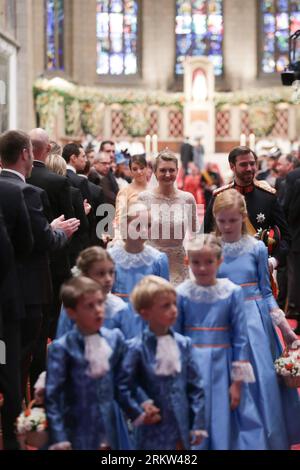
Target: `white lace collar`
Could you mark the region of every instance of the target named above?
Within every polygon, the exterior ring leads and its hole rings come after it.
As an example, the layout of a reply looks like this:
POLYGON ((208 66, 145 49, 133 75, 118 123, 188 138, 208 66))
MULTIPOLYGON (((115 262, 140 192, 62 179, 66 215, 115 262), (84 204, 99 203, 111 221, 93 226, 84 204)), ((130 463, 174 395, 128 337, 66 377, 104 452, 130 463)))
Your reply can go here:
POLYGON ((225 299, 229 297, 233 291, 236 286, 229 279, 225 278, 218 278, 215 285, 209 286, 203 286, 197 285, 193 280, 187 280, 182 286, 182 290, 184 294, 188 296, 190 300, 197 302, 208 303, 213 303, 221 299, 225 299))
POLYGON ((109 251, 116 263, 124 269, 128 270, 132 268, 136 268, 141 267, 146 265, 150 266, 157 257, 157 250, 152 247, 148 245, 145 245, 143 250, 139 253, 128 253, 124 248, 124 244, 122 243, 113 246, 109 251))
POLYGON ((188 199, 191 197, 191 193, 184 191, 175 188, 175 190, 173 194, 169 196, 158 192, 154 189, 153 191, 149 190, 144 191, 139 194, 139 199, 144 201, 146 198, 146 202, 149 200, 163 200, 167 202, 174 202, 174 200, 179 199, 181 202, 182 198, 184 198, 188 199))
POLYGON ((226 258, 226 256, 233 257, 239 256, 250 250, 257 242, 257 240, 253 237, 249 235, 243 235, 239 241, 230 243, 226 242, 222 242, 223 250, 223 254, 226 258))
POLYGON ((84 356, 88 363, 87 375, 94 379, 99 378, 106 374, 110 370, 110 366, 109 359, 113 352, 111 348, 105 339, 98 333, 90 335, 84 336, 84 340, 85 348, 84 356))

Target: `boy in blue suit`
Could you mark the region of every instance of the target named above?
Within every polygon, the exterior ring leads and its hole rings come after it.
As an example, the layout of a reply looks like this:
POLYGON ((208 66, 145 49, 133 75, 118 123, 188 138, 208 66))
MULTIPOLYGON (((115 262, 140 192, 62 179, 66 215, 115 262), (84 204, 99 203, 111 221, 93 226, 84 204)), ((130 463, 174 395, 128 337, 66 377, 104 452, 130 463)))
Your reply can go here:
POLYGON ((76 325, 62 337, 52 343, 48 351, 48 363, 46 389, 46 411, 49 424, 51 444, 50 449, 55 450, 68 450, 72 449, 89 450, 130 448, 125 444, 127 429, 121 429, 119 411, 114 400, 115 374, 117 368, 124 353, 125 345, 122 333, 118 329, 108 330, 102 326, 104 318, 104 297, 98 283, 88 278, 82 277, 77 277, 65 284, 62 289, 62 300, 71 318, 75 321, 76 325))
POLYGON ((176 298, 176 291, 169 282, 157 276, 150 275, 143 278, 134 289, 132 295, 132 301, 135 309, 148 324, 142 335, 132 340, 124 359, 118 379, 119 395, 119 401, 125 412, 133 421, 136 426, 136 448, 146 450, 180 450, 189 449, 191 444, 198 445, 206 434, 204 423, 204 396, 201 377, 195 360, 190 339, 172 331, 170 327, 175 323, 177 315, 176 298), (139 386, 149 399, 148 406, 144 403, 142 408, 135 398, 136 390, 139 386))

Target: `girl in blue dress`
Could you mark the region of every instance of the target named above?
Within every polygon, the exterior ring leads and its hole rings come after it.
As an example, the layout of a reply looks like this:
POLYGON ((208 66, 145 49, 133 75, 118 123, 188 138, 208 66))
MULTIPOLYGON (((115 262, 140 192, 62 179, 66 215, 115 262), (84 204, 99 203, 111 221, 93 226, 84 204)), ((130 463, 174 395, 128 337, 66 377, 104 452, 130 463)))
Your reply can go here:
MULTIPOLYGON (((122 299, 112 294, 111 291, 115 277, 115 268, 113 260, 107 251, 100 247, 94 246, 82 251, 77 259, 74 275, 82 275, 90 278, 97 282, 101 288, 104 294, 105 317, 104 322, 104 326, 109 329, 114 328, 120 328, 125 336, 128 329, 126 325, 126 318, 131 315, 129 311, 128 306, 122 299)), ((74 322, 69 316, 62 305, 56 335, 56 339, 60 338, 73 327, 74 322)))
POLYGON ((118 378, 119 400, 125 412, 133 421, 136 426, 136 439, 137 449, 144 450, 180 450, 189 449, 191 442, 199 444, 203 437, 207 435, 204 425, 204 395, 200 373, 195 359, 190 340, 172 331, 171 326, 175 323, 177 314, 175 290, 171 284, 165 280, 156 276, 146 276, 138 283, 132 294, 133 303, 135 308, 148 324, 140 336, 132 340, 123 361, 120 374, 118 378), (136 399, 136 392, 139 387, 149 399, 148 406, 141 407, 136 399))
POLYGON ((234 284, 228 279, 216 279, 217 271, 222 261, 221 241, 213 235, 206 235, 189 242, 187 249, 189 263, 194 279, 185 281, 177 287, 177 302, 179 313, 176 328, 179 332, 191 338, 196 354, 198 363, 203 377, 206 402, 206 418, 208 434, 208 438, 203 442, 202 449, 218 450, 227 450, 264 449, 264 434, 259 426, 260 422, 252 399, 249 393, 247 382, 255 382, 252 366, 249 361, 249 355, 246 331, 246 322, 243 309, 243 296, 242 289, 234 284), (244 430, 239 425, 245 420, 244 430), (250 413, 253 418, 246 419, 250 413))
POLYGON ((169 267, 167 255, 148 245, 144 245, 148 237, 151 225, 150 212, 143 203, 136 203, 130 206, 126 215, 126 224, 122 226, 123 241, 119 241, 109 248, 108 252, 115 264, 115 280, 112 289, 112 293, 121 298, 128 304, 130 314, 126 314, 126 321, 123 321, 122 330, 126 338, 131 338, 141 333, 145 325, 144 321, 135 311, 130 302, 130 294, 137 283, 146 275, 157 275, 169 281, 169 267))
POLYGON ((292 445, 300 442, 300 408, 297 390, 287 388, 277 377, 273 362, 282 352, 280 341, 275 330, 275 326, 279 327, 287 345, 291 345, 297 338, 278 306, 271 292, 267 249, 264 244, 247 234, 246 225, 247 212, 245 201, 242 195, 233 189, 229 189, 216 196, 213 209, 218 233, 222 235, 224 260, 220 267, 218 275, 221 279, 225 277, 242 287, 244 295, 244 306, 250 349, 250 358, 257 382, 249 386, 252 395, 258 407, 267 442, 267 449, 276 450, 287 449, 292 445))

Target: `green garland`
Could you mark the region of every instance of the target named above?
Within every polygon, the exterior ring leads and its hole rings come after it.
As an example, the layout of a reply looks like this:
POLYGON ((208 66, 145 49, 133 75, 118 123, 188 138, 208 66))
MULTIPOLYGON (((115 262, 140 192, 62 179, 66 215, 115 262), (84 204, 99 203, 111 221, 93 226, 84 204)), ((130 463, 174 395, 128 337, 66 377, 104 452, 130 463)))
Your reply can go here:
POLYGON ((182 93, 170 93, 159 91, 152 91, 148 92, 142 91, 136 91, 129 89, 103 89, 91 87, 77 86, 70 83, 64 80, 60 79, 49 80, 45 79, 37 79, 33 87, 34 98, 43 93, 52 94, 50 93, 55 93, 64 98, 71 99, 76 99, 80 101, 100 102, 106 105, 118 104, 125 105, 140 103, 142 104, 164 106, 173 106, 183 110, 184 97, 182 93))
POLYGON ((281 87, 277 87, 261 89, 253 89, 246 91, 226 92, 216 92, 214 100, 217 111, 227 106, 235 106, 248 105, 246 106, 257 105, 272 104, 274 105, 282 103, 295 104, 291 87, 281 87))
MULTIPOLYGON (((182 111, 184 104, 184 93, 170 93, 159 91, 135 91, 131 89, 106 89, 78 86, 59 78, 50 80, 40 78, 34 83, 33 90, 36 109, 40 119, 40 125, 50 132, 54 129, 57 112, 62 107, 64 111, 65 121, 65 130, 67 135, 77 135, 83 132, 97 136, 103 130, 104 111, 105 107, 117 104, 122 107, 124 125, 129 134, 133 136, 143 136, 148 131, 150 119, 149 106, 166 107, 172 107, 182 111)), ((272 88, 232 92, 216 92, 214 99, 216 110, 220 110, 236 106, 245 106, 249 111, 250 125, 256 135, 269 135, 276 121, 275 106, 280 103, 294 104, 291 87, 281 87, 279 88, 272 88)))
POLYGON ((76 86, 64 80, 56 78, 52 80, 38 79, 35 83, 33 89, 34 98, 37 112, 40 118, 40 125, 51 132, 54 126, 56 113, 59 106, 63 106, 65 118, 65 131, 67 135, 78 135, 80 132, 89 133, 96 137, 101 131, 103 127, 104 107, 117 104, 122 106, 124 125, 130 135, 135 136, 143 136, 149 127, 150 119, 150 115, 147 107, 155 105, 159 107, 172 107, 183 110, 183 93, 148 92, 138 91, 138 92, 126 89, 122 90, 115 89, 111 91, 107 89, 103 90, 96 88, 76 86))
POLYGON ((249 107, 249 126, 251 130, 257 137, 261 137, 268 136, 272 131, 276 122, 276 115, 275 104, 271 103, 261 103, 259 104, 254 104, 249 107))

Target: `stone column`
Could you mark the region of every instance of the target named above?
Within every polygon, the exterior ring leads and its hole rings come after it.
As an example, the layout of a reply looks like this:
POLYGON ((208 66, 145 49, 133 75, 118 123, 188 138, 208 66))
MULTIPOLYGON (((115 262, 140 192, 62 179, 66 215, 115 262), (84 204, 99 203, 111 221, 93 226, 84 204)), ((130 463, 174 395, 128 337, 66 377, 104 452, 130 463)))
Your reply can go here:
MULTIPOLYGON (((37 53, 36 51, 40 48, 40 44, 33 44, 33 29, 35 26, 35 22, 33 22, 34 15, 33 0, 19 0, 16 2, 17 10, 17 23, 18 27, 17 32, 17 39, 21 46, 18 54, 17 63, 18 70, 17 79, 17 92, 18 118, 17 127, 25 131, 28 131, 35 126, 35 118, 33 100, 32 86, 35 78, 34 67, 34 57, 37 53)), ((38 1, 34 0, 34 7, 38 5, 38 1)))
POLYGON ((96 0, 90 0, 86 1, 78 0, 73 0, 73 52, 72 56, 73 68, 73 79, 81 85, 93 85, 96 77, 96 0))
POLYGON ((142 6, 142 64, 143 84, 147 87, 154 89, 158 89, 167 90, 169 85, 173 82, 174 76, 175 44, 175 4, 174 0, 144 0, 142 6))
POLYGON ((257 0, 224 0, 224 43, 223 48, 224 54, 225 74, 225 81, 229 89, 233 90, 246 88, 250 85, 252 86, 256 79, 257 75, 257 61, 258 63, 257 50, 258 33, 257 22, 257 0))

